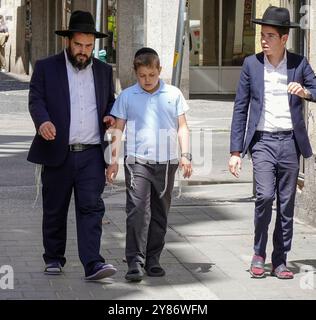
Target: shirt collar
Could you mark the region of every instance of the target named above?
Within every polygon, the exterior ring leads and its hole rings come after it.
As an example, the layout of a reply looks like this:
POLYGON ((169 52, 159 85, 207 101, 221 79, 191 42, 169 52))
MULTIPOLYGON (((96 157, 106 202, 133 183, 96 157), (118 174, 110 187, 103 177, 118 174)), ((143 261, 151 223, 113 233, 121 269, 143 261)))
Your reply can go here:
POLYGON ((79 72, 85 70, 91 69, 93 65, 93 58, 91 61, 88 66, 84 69, 83 70, 79 70, 79 69, 74 67, 69 60, 68 55, 66 49, 64 49, 64 51, 66 63, 67 66, 72 68, 74 71, 78 73, 79 72))
MULTIPOLYGON (((167 92, 166 86, 165 82, 161 79, 159 79, 159 84, 160 82, 159 88, 151 95, 161 94, 159 93, 167 92)), ((135 84, 134 93, 139 94, 150 94, 141 87, 138 82, 135 84)))
POLYGON ((284 64, 287 65, 287 50, 285 50, 283 59, 281 61, 278 65, 277 67, 274 67, 270 62, 266 55, 264 55, 264 57, 265 65, 266 65, 271 68, 276 69, 277 69, 283 66, 284 64))

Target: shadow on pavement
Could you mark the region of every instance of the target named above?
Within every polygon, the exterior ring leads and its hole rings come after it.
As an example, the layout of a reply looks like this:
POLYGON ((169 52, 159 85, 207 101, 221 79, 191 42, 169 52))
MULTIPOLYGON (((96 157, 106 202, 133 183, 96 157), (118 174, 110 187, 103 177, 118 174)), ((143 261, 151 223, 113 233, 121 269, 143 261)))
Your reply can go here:
POLYGON ((189 98, 193 100, 202 100, 206 101, 207 100, 214 101, 218 101, 233 102, 235 99, 235 94, 191 94, 189 98))
MULTIPOLYGON (((295 274, 297 274, 303 272, 308 272, 313 271, 315 274, 316 270, 316 260, 314 259, 307 259, 305 260, 297 260, 291 261, 291 260, 287 262, 287 267, 295 274)), ((267 269, 268 267, 270 272, 272 269, 272 264, 270 263, 271 264, 267 264, 267 269)))
POLYGON ((10 91, 27 90, 29 89, 29 77, 27 76, 23 76, 13 75, 9 73, 6 73, 0 72, 0 92, 10 91))
POLYGON ((34 166, 26 160, 29 147, 30 143, 34 136, 6 136, 0 135, 0 168, 3 170, 0 170, 0 186, 30 186, 34 185, 34 166))

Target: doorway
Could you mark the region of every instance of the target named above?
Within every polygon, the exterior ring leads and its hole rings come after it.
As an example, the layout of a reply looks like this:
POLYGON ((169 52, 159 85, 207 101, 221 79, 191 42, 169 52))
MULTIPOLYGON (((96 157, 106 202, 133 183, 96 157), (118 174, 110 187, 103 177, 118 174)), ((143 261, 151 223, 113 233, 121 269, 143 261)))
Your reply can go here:
POLYGON ((255 14, 255 0, 190 0, 190 11, 189 15, 190 25, 190 94, 228 94, 235 93, 240 74, 242 64, 246 56, 251 55, 255 53, 255 40, 256 34, 255 25, 250 21, 255 14))

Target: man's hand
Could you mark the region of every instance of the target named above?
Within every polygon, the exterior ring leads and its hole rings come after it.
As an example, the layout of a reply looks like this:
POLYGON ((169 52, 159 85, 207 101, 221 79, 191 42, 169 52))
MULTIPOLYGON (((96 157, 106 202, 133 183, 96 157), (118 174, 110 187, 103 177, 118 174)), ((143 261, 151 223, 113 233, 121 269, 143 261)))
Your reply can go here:
POLYGON ((311 94, 310 93, 307 89, 304 89, 300 83, 294 82, 290 82, 288 86, 288 92, 291 94, 296 95, 304 99, 309 99, 311 94))
POLYGON ((229 169, 230 173, 234 175, 237 178, 239 178, 241 169, 242 169, 240 153, 238 152, 233 152, 229 161, 229 169))
POLYGON ((103 118, 103 122, 105 123, 107 129, 115 126, 116 122, 115 118, 111 116, 106 116, 103 118))
POLYGON ((185 157, 181 157, 179 164, 180 171, 181 170, 183 173, 183 177, 186 178, 190 178, 192 174, 192 166, 191 161, 190 161, 185 157))
POLYGON ((112 184, 114 181, 117 175, 119 167, 117 163, 113 163, 115 164, 110 164, 106 170, 106 178, 108 182, 108 183, 112 184))
POLYGON ((56 134, 56 129, 53 123, 49 121, 45 122, 39 127, 38 134, 42 136, 44 139, 48 141, 55 140, 56 134))

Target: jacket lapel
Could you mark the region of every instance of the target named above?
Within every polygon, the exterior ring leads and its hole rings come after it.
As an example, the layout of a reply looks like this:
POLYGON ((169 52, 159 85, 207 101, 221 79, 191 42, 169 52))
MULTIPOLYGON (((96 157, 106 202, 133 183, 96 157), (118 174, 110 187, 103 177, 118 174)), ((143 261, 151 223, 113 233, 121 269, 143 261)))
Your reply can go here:
POLYGON ((256 65, 256 82, 255 87, 256 85, 259 91, 260 103, 261 108, 260 113, 261 113, 263 105, 264 97, 264 91, 265 87, 264 82, 264 55, 263 53, 259 53, 257 56, 258 63, 256 65))
MULTIPOLYGON (((296 68, 295 66, 294 59, 292 59, 292 57, 291 53, 287 51, 287 68, 288 82, 286 83, 290 84, 289 83, 294 81, 296 68)), ((288 98, 290 106, 291 105, 291 101, 292 95, 288 93, 288 98)))
POLYGON ((93 65, 92 67, 94 79, 95 88, 96 100, 97 107, 99 118, 100 120, 101 116, 101 105, 100 90, 100 86, 102 86, 102 82, 101 84, 102 79, 101 75, 100 75, 98 70, 99 70, 96 66, 95 59, 93 59, 93 65))
POLYGON ((70 120, 70 99, 69 86, 67 70, 65 58, 64 51, 58 55, 57 56, 56 58, 58 63, 57 64, 57 69, 60 81, 60 84, 63 90, 65 96, 65 100, 67 108, 67 114, 69 117, 70 120))

